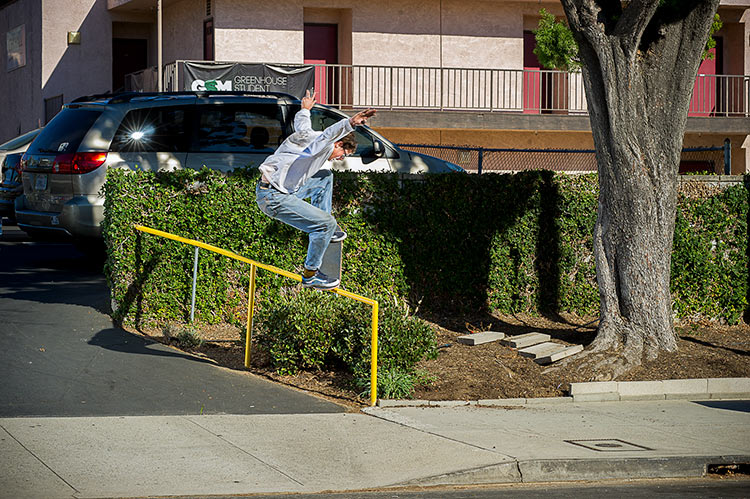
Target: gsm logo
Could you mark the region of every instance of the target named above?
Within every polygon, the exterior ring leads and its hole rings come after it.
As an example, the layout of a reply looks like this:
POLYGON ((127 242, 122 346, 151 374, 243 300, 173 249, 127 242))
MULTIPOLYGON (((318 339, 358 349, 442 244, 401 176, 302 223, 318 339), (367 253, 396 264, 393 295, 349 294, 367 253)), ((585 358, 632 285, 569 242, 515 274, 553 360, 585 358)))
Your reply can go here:
POLYGON ((214 80, 202 81, 204 80, 196 80, 192 82, 191 87, 192 91, 232 91, 232 84, 231 80, 224 81, 214 80))

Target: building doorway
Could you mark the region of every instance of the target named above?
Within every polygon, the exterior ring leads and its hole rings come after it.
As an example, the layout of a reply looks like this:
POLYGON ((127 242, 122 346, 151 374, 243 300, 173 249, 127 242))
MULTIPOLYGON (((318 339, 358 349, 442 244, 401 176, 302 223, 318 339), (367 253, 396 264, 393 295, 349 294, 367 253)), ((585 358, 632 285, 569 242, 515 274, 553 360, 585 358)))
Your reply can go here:
MULTIPOLYGON (((304 23, 304 64, 338 64, 338 24, 304 23)), ((325 104, 340 104, 337 99, 338 91, 338 85, 336 79, 336 72, 334 67, 317 66, 315 72, 315 90, 319 102, 325 104)))
POLYGON ((524 71, 523 80, 523 112, 536 114, 541 113, 560 113, 567 114, 569 105, 569 75, 564 72, 549 70, 542 67, 534 51, 536 47, 536 39, 533 31, 524 31, 523 38, 524 55, 523 60, 524 71))
POLYGON ((120 91, 125 88, 125 75, 139 71, 148 68, 148 43, 146 39, 113 38, 112 78, 112 88, 114 92, 120 91))
POLYGON ((213 61, 215 57, 214 29, 213 19, 206 19, 203 24, 203 59, 209 61, 213 61))

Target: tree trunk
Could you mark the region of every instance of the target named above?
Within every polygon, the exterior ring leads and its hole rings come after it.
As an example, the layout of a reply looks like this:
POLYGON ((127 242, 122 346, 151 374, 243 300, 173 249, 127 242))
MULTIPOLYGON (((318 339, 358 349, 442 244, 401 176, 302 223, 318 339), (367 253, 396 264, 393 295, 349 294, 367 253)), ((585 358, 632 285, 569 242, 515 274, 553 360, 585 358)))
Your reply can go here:
POLYGON ((561 0, 572 30, 579 44, 591 124, 597 155, 600 192, 594 238, 594 249, 601 306, 599 330, 587 353, 608 352, 595 359, 600 379, 611 379, 648 359, 656 358, 660 351, 674 351, 677 347, 672 316, 670 285, 671 254, 676 212, 678 168, 690 99, 701 56, 719 0, 683 0, 660 6, 659 0, 633 0, 623 9, 619 3, 596 0, 561 0))

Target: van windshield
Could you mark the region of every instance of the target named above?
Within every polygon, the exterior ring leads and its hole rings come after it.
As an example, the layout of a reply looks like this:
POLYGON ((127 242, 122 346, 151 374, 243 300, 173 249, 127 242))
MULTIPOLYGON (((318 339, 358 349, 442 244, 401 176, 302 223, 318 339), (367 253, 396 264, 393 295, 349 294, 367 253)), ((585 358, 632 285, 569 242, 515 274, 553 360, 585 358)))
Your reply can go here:
POLYGON ((32 154, 37 153, 76 153, 81 142, 92 125, 101 114, 101 110, 81 109, 62 109, 45 127, 38 137, 31 145, 28 151, 32 154))

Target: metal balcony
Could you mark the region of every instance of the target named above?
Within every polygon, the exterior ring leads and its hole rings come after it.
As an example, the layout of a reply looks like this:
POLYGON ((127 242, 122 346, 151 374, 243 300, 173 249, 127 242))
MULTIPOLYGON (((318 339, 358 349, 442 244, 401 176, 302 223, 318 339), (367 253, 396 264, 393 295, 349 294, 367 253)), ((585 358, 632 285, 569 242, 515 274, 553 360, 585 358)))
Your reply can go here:
MULTIPOLYGON (((315 89, 320 103, 339 108, 373 108, 395 110, 467 111, 588 116, 582 73, 544 70, 488 69, 324 64, 323 64, 315 65, 315 89)), ((750 75, 711 75, 699 74, 696 79, 689 111, 689 117, 750 117, 750 75)), ((179 64, 187 61, 177 61, 166 65, 164 73, 165 90, 180 90, 178 83, 179 64)), ((150 75, 133 74, 136 78, 150 75)), ((155 81, 152 75, 145 80, 155 81)), ((199 61, 203 64, 212 64, 207 61, 199 61)), ((286 68, 289 64, 277 64, 286 68)))

